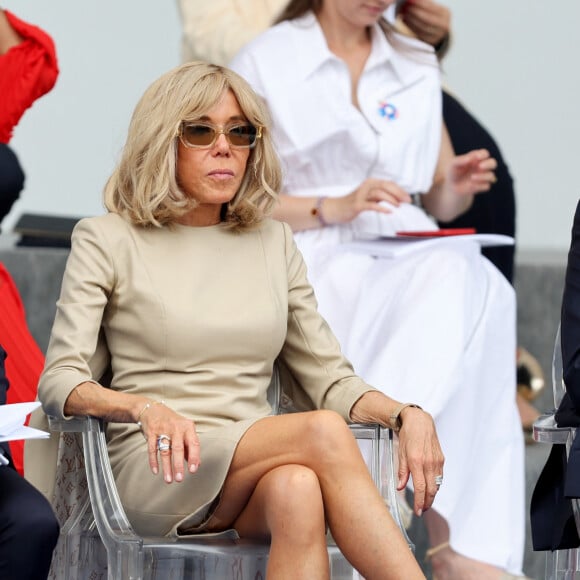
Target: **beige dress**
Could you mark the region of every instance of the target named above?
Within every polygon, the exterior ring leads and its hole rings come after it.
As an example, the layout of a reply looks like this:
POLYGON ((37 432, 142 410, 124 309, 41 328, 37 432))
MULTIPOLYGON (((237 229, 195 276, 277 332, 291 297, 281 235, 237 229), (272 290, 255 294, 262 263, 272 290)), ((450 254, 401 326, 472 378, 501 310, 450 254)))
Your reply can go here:
POLYGON ((99 379, 105 368, 104 345, 110 354, 113 389, 165 401, 169 407, 194 420, 200 437, 202 462, 199 471, 179 484, 165 484, 161 475, 153 476, 148 465, 146 442, 137 424, 111 423, 108 428, 109 451, 119 493, 130 520, 139 534, 188 533, 201 529, 222 486, 238 441, 254 422, 272 413, 266 395, 275 359, 279 358, 303 388, 302 397, 318 408, 334 409, 346 419, 354 402, 371 388, 358 377, 341 353, 336 340, 318 311, 303 261, 288 226, 268 219, 251 232, 233 233, 220 225, 207 227, 137 228, 115 214, 81 220, 75 229, 44 370, 38 391, 46 413, 62 418, 65 399, 79 382, 99 379))

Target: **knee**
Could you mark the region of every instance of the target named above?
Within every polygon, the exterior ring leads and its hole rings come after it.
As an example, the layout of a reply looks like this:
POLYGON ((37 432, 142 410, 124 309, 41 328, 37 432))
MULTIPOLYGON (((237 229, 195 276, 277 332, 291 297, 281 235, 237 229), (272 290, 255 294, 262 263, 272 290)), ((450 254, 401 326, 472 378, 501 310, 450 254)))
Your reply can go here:
POLYGON ((53 549, 58 540, 60 529, 57 519, 50 505, 43 497, 30 494, 27 498, 25 509, 21 503, 16 503, 2 513, 6 524, 9 528, 13 537, 17 537, 26 542, 32 551, 38 549, 53 549))
POLYGON ((317 463, 321 465, 329 461, 333 462, 338 458, 343 458, 348 456, 349 452, 358 449, 351 432, 347 424, 341 416, 332 411, 324 410, 309 413, 304 429, 305 447, 308 452, 313 456, 317 463))
POLYGON ((319 525, 320 521, 324 522, 324 512, 322 494, 318 478, 314 471, 307 467, 296 464, 290 464, 276 469, 269 473, 268 510, 268 519, 271 527, 275 528, 277 521, 286 527, 290 522, 295 522, 302 527, 309 524, 319 525))
POLYGON ((26 537, 28 541, 32 542, 43 549, 51 550, 56 546, 60 532, 60 527, 55 515, 49 505, 45 505, 44 509, 40 510, 32 517, 26 518, 26 537))

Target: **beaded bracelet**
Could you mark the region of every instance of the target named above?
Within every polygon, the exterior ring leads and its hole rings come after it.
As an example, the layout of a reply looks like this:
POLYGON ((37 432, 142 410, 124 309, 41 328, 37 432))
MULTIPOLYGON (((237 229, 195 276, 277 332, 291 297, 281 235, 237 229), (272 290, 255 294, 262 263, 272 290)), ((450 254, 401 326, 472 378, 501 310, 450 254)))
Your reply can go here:
POLYGON ((155 401, 146 403, 142 410, 139 413, 137 417, 136 423, 140 428, 142 425, 141 418, 144 413, 155 404, 161 404, 165 405, 165 400, 160 400, 162 401, 155 401))
POLYGON ((330 225, 324 218, 322 211, 322 204, 327 197, 328 196, 322 196, 317 198, 315 207, 311 209, 311 215, 317 218, 321 226, 325 227, 330 225))
POLYGON ((404 403, 395 408, 394 412, 389 416, 390 421, 393 431, 399 432, 402 426, 402 421, 401 414, 404 409, 408 407, 412 407, 420 410, 424 410, 419 405, 411 403, 404 403))

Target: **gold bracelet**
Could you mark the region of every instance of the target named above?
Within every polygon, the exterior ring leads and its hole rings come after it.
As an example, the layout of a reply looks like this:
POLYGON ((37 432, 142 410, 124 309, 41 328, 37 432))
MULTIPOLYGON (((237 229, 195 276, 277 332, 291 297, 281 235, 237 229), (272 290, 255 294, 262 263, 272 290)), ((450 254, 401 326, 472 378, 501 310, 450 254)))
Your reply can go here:
POLYGON ((395 408, 394 412, 389 416, 390 421, 392 430, 396 432, 399 432, 402 426, 402 421, 401 414, 404 409, 408 407, 412 407, 420 410, 424 410, 419 405, 411 403, 404 403, 395 408))
POLYGON ((146 403, 142 410, 139 413, 137 417, 136 423, 141 429, 142 423, 140 419, 145 412, 146 411, 154 405, 157 404, 161 404, 165 405, 165 401, 161 400, 162 401, 155 401, 146 403))

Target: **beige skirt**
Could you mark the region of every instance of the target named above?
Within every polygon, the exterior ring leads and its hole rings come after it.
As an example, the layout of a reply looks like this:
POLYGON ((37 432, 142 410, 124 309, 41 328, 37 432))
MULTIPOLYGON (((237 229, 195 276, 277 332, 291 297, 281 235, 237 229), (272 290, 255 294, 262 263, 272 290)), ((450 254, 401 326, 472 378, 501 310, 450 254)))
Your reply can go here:
POLYGON ((131 523, 137 534, 144 536, 186 535, 203 532, 206 524, 219 503, 219 497, 237 445, 244 434, 260 417, 199 433, 201 461, 198 471, 194 474, 186 473, 183 482, 165 483, 162 472, 154 475, 149 467, 146 442, 141 432, 132 425, 109 429, 108 435, 112 435, 109 448, 113 472, 122 504, 131 523))

